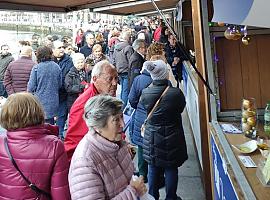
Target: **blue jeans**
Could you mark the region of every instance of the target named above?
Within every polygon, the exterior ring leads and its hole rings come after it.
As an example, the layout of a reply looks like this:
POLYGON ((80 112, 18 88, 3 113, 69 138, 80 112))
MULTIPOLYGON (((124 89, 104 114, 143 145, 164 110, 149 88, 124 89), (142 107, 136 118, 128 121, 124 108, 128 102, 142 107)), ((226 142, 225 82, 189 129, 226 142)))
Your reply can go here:
POLYGON ((129 88, 128 81, 129 83, 128 78, 128 73, 121 73, 123 74, 119 74, 119 78, 121 87, 121 92, 120 97, 123 102, 124 102, 123 107, 124 109, 125 107, 126 106, 128 101, 129 88))
POLYGON ((58 125, 59 129, 59 138, 62 139, 64 138, 64 132, 65 124, 67 119, 68 111, 67 105, 67 101, 66 100, 64 101, 59 102, 58 115, 58 117, 56 123, 58 125))
POLYGON ((2 96, 6 98, 8 97, 8 95, 4 86, 3 81, 0 81, 0 96, 2 96))
POLYGON ((148 176, 149 190, 149 194, 151 195, 157 200, 159 199, 159 183, 162 173, 165 173, 165 181, 166 195, 166 199, 164 200, 177 200, 177 193, 176 195, 178 180, 178 168, 176 167, 168 167, 164 168, 160 167, 157 167, 153 165, 148 165, 148 176))

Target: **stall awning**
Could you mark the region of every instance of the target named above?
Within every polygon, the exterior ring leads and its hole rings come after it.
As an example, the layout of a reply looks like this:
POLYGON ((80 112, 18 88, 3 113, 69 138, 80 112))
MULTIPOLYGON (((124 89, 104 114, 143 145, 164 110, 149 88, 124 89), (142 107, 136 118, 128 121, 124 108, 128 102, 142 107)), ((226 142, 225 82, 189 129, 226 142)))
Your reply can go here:
MULTIPOLYGON (((109 14, 124 15, 128 15, 142 13, 146 13, 150 12, 155 11, 155 9, 151 1, 152 0, 140 0, 142 1, 137 1, 121 2, 116 5, 105 6, 101 7, 92 7, 92 11, 96 12, 100 12, 109 14)), ((155 2, 159 8, 159 9, 164 10, 175 8, 179 0, 155 0, 155 2)), ((90 4, 90 8, 91 10, 91 6, 90 4)))
MULTIPOLYGON (((0 2, 0 10, 19 10, 32 11, 55 12, 66 12, 83 9, 89 8, 93 11, 105 13, 126 15, 129 14, 147 12, 155 10, 150 0, 108 0, 104 1, 100 0, 5 0, 0 2)), ((156 0, 157 5, 162 9, 174 8, 178 1, 179 0, 156 0)))
POLYGON ((118 2, 121 0, 109 0, 105 1, 101 0, 3 0, 5 1, 0 1, 0 10, 19 10, 32 11, 53 12, 67 12, 76 10, 85 9, 90 7, 90 5, 95 5, 103 6, 113 4, 118 2))

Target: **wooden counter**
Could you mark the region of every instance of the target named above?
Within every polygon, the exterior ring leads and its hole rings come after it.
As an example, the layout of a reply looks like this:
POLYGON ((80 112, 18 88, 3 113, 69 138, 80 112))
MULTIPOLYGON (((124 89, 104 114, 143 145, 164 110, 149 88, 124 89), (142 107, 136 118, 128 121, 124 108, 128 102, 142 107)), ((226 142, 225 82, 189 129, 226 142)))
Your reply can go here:
MULTIPOLYGON (((254 193, 258 200, 269 200, 270 198, 270 188, 266 187, 263 186, 258 178, 257 179, 256 172, 257 168, 248 168, 244 167, 244 166, 238 158, 238 155, 247 155, 251 156, 251 157, 256 164, 258 164, 259 160, 263 157, 258 149, 254 152, 250 154, 242 154, 233 148, 231 149, 233 150, 235 157, 236 157, 241 168, 254 193)), ((225 134, 226 137, 229 143, 234 145, 241 144, 245 142, 250 141, 250 139, 246 137, 242 134, 225 134)))
MULTIPOLYGON (((238 134, 226 133, 223 132, 220 126, 223 122, 213 122, 211 128, 211 134, 215 139, 218 147, 223 157, 227 164, 228 172, 232 180, 234 188, 238 195, 238 199, 247 199, 270 200, 270 187, 264 187, 258 178, 257 179, 256 172, 257 168, 246 168, 241 162, 238 158, 238 155, 246 155, 250 156, 257 165, 263 157, 258 149, 254 152, 250 154, 242 154, 230 145, 239 145, 251 140, 242 134, 238 134), (249 198, 252 193, 253 197, 249 198), (244 190, 247 188, 246 192, 244 190)), ((258 133, 261 137, 267 137, 262 130, 262 126, 260 124, 258 133)), ((239 128, 239 123, 235 125, 239 128)))

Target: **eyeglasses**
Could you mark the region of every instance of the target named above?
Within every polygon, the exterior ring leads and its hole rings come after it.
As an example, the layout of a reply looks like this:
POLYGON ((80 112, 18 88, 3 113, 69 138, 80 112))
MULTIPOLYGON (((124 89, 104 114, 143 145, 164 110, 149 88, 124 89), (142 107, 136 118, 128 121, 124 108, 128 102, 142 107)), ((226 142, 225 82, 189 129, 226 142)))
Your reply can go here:
POLYGON ((104 75, 106 74, 102 73, 101 72, 100 77, 103 76, 103 79, 108 83, 110 83, 114 81, 114 82, 118 82, 118 76, 106 76, 104 75))

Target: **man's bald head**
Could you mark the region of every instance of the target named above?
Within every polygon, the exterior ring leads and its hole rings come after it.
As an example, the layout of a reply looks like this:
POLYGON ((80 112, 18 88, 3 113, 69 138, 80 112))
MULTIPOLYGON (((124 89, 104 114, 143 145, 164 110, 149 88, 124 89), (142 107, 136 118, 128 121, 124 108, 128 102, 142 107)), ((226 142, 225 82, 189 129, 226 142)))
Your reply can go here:
POLYGON ((32 52, 33 50, 31 46, 23 46, 21 49, 20 56, 31 57, 32 57, 32 52))

